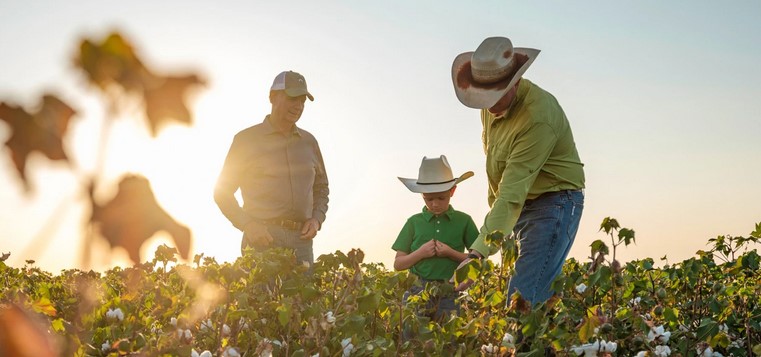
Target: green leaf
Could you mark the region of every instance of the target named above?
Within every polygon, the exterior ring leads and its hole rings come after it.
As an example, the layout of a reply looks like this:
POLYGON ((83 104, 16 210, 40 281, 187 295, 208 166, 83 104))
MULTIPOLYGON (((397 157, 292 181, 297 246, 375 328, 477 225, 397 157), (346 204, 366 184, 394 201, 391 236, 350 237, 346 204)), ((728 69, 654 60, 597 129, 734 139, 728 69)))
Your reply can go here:
POLYGON ((761 356, 761 344, 757 344, 752 347, 753 354, 757 356, 761 356))
POLYGON ((281 304, 283 305, 279 305, 276 309, 278 316, 278 320, 281 325, 282 326, 286 326, 290 321, 291 312, 292 306, 289 304, 281 304))
POLYGON ((498 306, 504 303, 505 299, 504 293, 501 292, 503 291, 495 290, 490 290, 488 294, 487 292, 486 302, 489 306, 494 307, 498 306))
POLYGON ((597 253, 601 253, 606 255, 609 254, 609 249, 607 245, 601 240, 596 240, 590 245, 592 249, 592 255, 594 255, 597 253))
POLYGON ((372 292, 362 296, 358 297, 357 300, 359 312, 364 313, 368 313, 377 310, 381 299, 381 295, 376 292, 372 292))
POLYGON ((676 308, 666 307, 664 310, 663 314, 666 320, 673 323, 678 323, 679 310, 676 308))
POLYGON ((709 318, 705 318, 701 320, 701 323, 696 332, 696 341, 703 341, 707 340, 716 334, 719 330, 718 326, 720 326, 716 322, 709 318))
POLYGON ((630 243, 635 241, 635 231, 627 228, 623 228, 618 232, 619 243, 622 239, 627 247, 630 243))
POLYGON ((606 234, 610 234, 612 230, 617 230, 621 227, 620 226, 616 219, 608 217, 604 218, 600 226, 600 230, 604 230, 606 234))
POLYGON ((590 316, 586 318, 585 317, 584 321, 579 329, 578 335, 581 342, 586 344, 595 334, 595 329, 601 325, 601 322, 598 316, 590 316))
POLYGON ((469 280, 476 280, 479 276, 481 272, 481 265, 479 260, 471 260, 465 265, 457 269, 455 273, 455 285, 458 285, 463 282, 469 280))
POLYGON ((64 321, 62 318, 58 318, 51 321, 51 326, 55 332, 63 332, 65 329, 64 325, 64 321))
POLYGON ((493 232, 488 234, 484 239, 485 244, 489 245, 491 247, 496 247, 500 246, 505 238, 505 236, 503 232, 499 231, 495 231, 493 232))

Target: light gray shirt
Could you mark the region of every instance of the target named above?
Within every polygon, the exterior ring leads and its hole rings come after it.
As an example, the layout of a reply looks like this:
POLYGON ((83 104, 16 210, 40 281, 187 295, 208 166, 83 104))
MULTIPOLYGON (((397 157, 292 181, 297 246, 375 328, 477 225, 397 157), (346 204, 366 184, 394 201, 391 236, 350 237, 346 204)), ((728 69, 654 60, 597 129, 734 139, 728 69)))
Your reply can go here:
POLYGON ((234 137, 215 188, 215 201, 224 215, 241 231, 250 220, 286 219, 304 221, 310 218, 317 219, 321 226, 325 219, 328 206, 328 180, 322 156, 317 142, 313 135, 306 131, 294 126, 291 132, 284 134, 271 125, 268 115, 263 122, 243 130, 234 137), (233 194, 240 188, 243 202, 242 208, 233 194))

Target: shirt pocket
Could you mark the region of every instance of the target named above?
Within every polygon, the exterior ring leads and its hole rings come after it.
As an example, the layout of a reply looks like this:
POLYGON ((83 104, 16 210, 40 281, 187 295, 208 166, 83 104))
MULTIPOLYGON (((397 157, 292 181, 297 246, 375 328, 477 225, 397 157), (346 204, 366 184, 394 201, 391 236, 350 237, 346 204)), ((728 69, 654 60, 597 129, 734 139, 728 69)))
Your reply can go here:
POLYGON ((490 148, 487 154, 487 160, 486 164, 487 168, 487 174, 489 178, 490 182, 498 184, 506 168, 506 166, 508 155, 506 150, 496 147, 498 148, 490 148))

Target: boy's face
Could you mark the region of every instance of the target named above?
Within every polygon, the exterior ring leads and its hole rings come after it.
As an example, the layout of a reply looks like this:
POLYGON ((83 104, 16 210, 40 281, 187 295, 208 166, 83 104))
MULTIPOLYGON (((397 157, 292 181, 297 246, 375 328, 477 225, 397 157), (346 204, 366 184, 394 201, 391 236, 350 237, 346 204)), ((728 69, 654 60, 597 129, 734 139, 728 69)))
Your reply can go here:
POLYGON ((451 189, 446 191, 434 193, 423 193, 422 195, 426 206, 429 211, 435 215, 441 214, 447 211, 450 203, 450 200, 454 193, 455 187, 451 189))

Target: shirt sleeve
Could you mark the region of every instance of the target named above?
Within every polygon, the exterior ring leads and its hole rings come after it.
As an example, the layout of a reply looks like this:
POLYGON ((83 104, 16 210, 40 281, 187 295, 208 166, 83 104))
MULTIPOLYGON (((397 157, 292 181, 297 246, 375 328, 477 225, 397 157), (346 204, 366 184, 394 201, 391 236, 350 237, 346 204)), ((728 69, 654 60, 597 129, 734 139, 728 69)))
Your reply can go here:
POLYGON ((239 179, 243 176, 245 168, 243 150, 239 137, 237 134, 230 147, 221 171, 215 186, 214 195, 214 200, 225 217, 237 228, 242 231, 251 218, 242 208, 234 195, 240 186, 239 179))
POLYGON ((393 250, 402 252, 407 253, 411 253, 411 249, 412 243, 414 236, 414 225, 409 218, 405 223, 392 247, 393 250))
POLYGON ((472 218, 473 217, 468 216, 468 219, 465 230, 464 243, 465 241, 465 247, 470 247, 475 241, 479 235, 479 231, 475 223, 472 218))
POLYGON ((317 159, 318 162, 315 177, 315 181, 313 185, 313 199, 312 218, 317 219, 321 227, 326 218, 326 213, 328 209, 329 195, 329 189, 328 180, 323 158, 318 144, 315 141, 315 147, 317 159))
POLYGON ((507 235, 511 233, 519 217, 529 191, 544 164, 548 159, 557 141, 557 136, 552 127, 545 123, 537 123, 530 126, 521 134, 517 138, 506 160, 506 165, 502 173, 502 177, 498 187, 498 191, 491 204, 491 208, 486 216, 478 237, 471 247, 482 255, 486 256, 496 253, 499 247, 490 247, 485 242, 485 238, 488 234, 498 230, 507 235))

